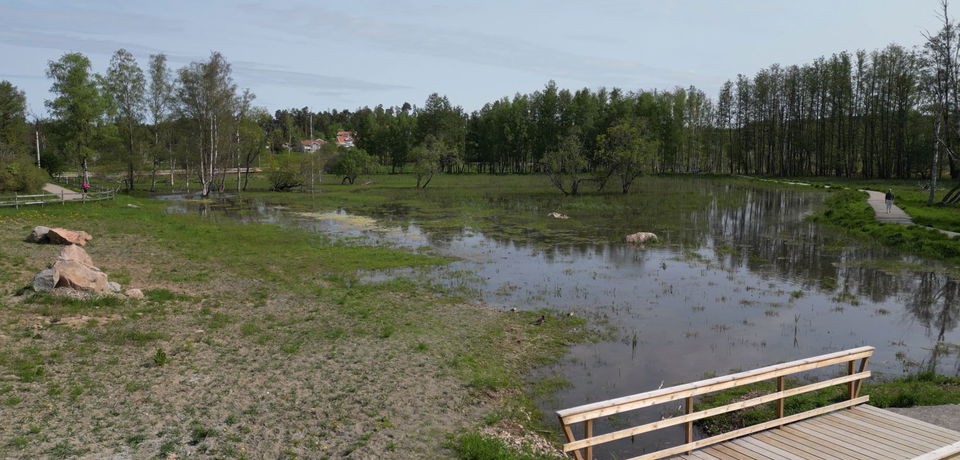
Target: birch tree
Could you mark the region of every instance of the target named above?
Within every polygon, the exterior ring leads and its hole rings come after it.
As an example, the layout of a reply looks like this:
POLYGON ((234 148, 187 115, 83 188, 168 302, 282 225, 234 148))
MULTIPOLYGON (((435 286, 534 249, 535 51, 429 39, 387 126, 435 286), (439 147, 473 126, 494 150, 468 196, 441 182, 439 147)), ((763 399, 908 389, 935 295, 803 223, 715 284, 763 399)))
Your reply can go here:
POLYGON ((199 147, 198 162, 198 178, 200 182, 202 196, 207 197, 217 180, 223 173, 223 165, 232 135, 231 125, 234 120, 233 111, 237 104, 236 88, 231 75, 231 67, 219 52, 213 52, 207 62, 195 62, 179 70, 176 95, 181 115, 192 120, 199 147))

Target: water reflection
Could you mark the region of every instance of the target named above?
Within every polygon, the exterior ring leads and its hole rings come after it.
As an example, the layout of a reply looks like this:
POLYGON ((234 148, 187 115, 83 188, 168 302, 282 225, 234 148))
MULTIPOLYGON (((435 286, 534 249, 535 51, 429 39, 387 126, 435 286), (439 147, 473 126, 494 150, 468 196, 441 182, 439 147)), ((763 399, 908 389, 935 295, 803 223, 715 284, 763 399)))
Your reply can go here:
MULTIPOLYGON (((715 181, 677 181, 675 186, 717 197, 702 208, 647 215, 612 216, 589 228, 593 235, 560 235, 512 227, 505 220, 488 235, 471 229, 429 233, 407 217, 414 210, 404 205, 384 205, 364 219, 345 210, 289 209, 263 202, 232 200, 172 203, 167 212, 199 212, 213 219, 228 218, 248 222, 277 222, 339 237, 361 237, 371 242, 417 248, 427 246, 460 259, 446 267, 426 269, 425 275, 448 287, 476 293, 481 302, 505 308, 536 309, 546 307, 602 320, 615 328, 614 338, 574 347, 560 362, 538 373, 560 375, 572 384, 541 404, 547 411, 699 379, 707 373, 719 374, 866 345, 878 346, 870 368, 888 376, 925 369, 955 375, 960 371, 957 346, 960 308, 960 283, 945 272, 938 263, 901 255, 872 244, 847 239, 805 219, 825 197, 823 191, 758 188, 715 181), (589 241, 613 241, 638 230, 654 230, 667 240, 665 245, 641 249, 618 243, 597 243, 589 241)), ((544 207, 529 196, 502 196, 489 199, 502 215, 540 213, 544 207)), ((601 456, 673 443, 682 437, 668 432, 648 440, 625 440, 599 452, 601 456)), ((660 417, 662 408, 622 419, 599 422, 598 430, 660 417)))

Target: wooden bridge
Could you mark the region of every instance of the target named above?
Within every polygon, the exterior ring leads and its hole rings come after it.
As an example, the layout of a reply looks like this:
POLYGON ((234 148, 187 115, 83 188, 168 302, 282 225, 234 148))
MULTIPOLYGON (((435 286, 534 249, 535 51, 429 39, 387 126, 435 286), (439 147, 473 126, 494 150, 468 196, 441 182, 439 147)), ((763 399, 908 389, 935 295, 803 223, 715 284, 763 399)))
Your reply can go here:
POLYGON ((837 459, 880 460, 916 459, 921 460, 960 459, 960 433, 867 405, 869 397, 859 395, 863 379, 872 375, 865 367, 875 348, 863 347, 647 392, 558 411, 561 425, 568 442, 562 448, 579 460, 592 460, 595 446, 677 425, 683 425, 685 438, 682 444, 637 456, 630 460, 669 458, 707 460, 837 459), (763 404, 776 404, 776 419, 701 439, 694 440, 694 421, 763 404), (593 420, 679 400, 684 400, 685 414, 603 434, 593 433, 593 420), (700 411, 694 411, 694 397, 767 380, 774 380, 778 390, 768 394, 700 411), (837 385, 846 385, 846 400, 791 415, 785 415, 785 400, 792 396, 837 385), (845 365, 845 375, 789 389, 785 386, 785 376, 835 365, 845 365), (583 438, 576 439, 573 427, 582 423, 583 438))

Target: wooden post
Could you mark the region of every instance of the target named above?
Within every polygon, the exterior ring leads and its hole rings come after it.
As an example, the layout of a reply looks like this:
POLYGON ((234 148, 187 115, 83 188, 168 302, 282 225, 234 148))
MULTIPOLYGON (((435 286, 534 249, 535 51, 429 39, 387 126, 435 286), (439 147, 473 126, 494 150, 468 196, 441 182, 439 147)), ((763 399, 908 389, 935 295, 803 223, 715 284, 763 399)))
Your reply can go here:
MULTIPOLYGON (((567 425, 563 419, 563 417, 559 417, 561 426, 562 426, 563 430, 568 442, 572 442, 576 440, 571 429, 569 425, 567 425)), ((573 453, 576 460, 584 460, 582 455, 579 449, 577 450, 573 450, 573 453)))
MULTIPOLYGON (((781 397, 778 401, 777 412, 777 418, 781 420, 784 416, 785 397, 781 397)), ((785 377, 781 376, 777 378, 777 391, 782 393, 785 389, 785 377)), ((782 428, 783 425, 779 425, 778 428, 782 428)))
MULTIPOLYGON (((684 423, 685 443, 689 443, 693 442, 693 421, 684 423)), ((686 398, 686 404, 685 413, 690 415, 693 411, 693 397, 691 396, 686 398)))
MULTIPOLYGON (((591 438, 593 435, 593 420, 591 419, 585 421, 584 431, 585 439, 591 438)), ((593 460, 593 446, 589 446, 585 448, 585 460, 593 460)))
MULTIPOLYGON (((857 386, 855 382, 850 382, 847 384, 848 388, 848 395, 850 400, 854 399, 857 386)), ((854 374, 854 361, 852 360, 847 362, 848 376, 854 374)))
MULTIPOLYGON (((862 358, 861 361, 858 372, 864 372, 866 368, 867 364, 869 360, 869 355, 868 357, 862 358)), ((861 379, 856 382, 856 387, 854 391, 854 397, 858 397, 862 386, 863 379, 861 379)))
POLYGON ((15 192, 15 208, 18 209, 19 209, 18 197, 18 193, 15 192))

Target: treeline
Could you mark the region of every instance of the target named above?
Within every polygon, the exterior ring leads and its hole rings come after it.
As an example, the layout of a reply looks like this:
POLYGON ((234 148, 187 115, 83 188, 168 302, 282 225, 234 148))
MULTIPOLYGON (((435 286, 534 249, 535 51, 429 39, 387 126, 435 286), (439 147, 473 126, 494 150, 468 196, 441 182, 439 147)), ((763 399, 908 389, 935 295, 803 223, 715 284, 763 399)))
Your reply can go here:
POLYGON ((7 82, 0 83, 0 157, 29 158, 39 137, 41 166, 52 172, 85 167, 91 161, 101 168, 123 169, 131 190, 143 172, 161 169, 190 169, 205 193, 223 188, 225 168, 247 169, 258 164, 290 173, 278 190, 297 186, 324 169, 342 174, 347 183, 370 171, 414 172, 423 187, 435 173, 547 173, 564 193, 576 193, 582 183, 591 183, 600 189, 617 177, 624 192, 635 177, 644 172, 708 172, 789 176, 829 176, 879 178, 938 178, 945 171, 960 179, 960 168, 954 150, 960 139, 960 80, 960 39, 943 3, 943 27, 918 50, 892 45, 877 51, 842 52, 801 65, 772 65, 751 76, 741 75, 723 84, 715 99, 695 87, 667 90, 561 89, 552 80, 539 90, 493 101, 470 114, 440 94, 431 94, 420 107, 406 102, 396 106, 313 112, 307 108, 269 111, 253 105, 254 93, 236 88, 229 63, 218 53, 173 72, 162 54, 151 56, 144 72, 130 53, 119 49, 104 74, 93 73, 88 58, 73 52, 49 63, 47 72, 55 98, 46 103, 51 118, 26 121, 23 94, 7 82), (353 131, 357 148, 350 155, 332 145, 339 130, 353 131), (296 153, 309 137, 326 139, 329 145, 318 152, 296 153))

